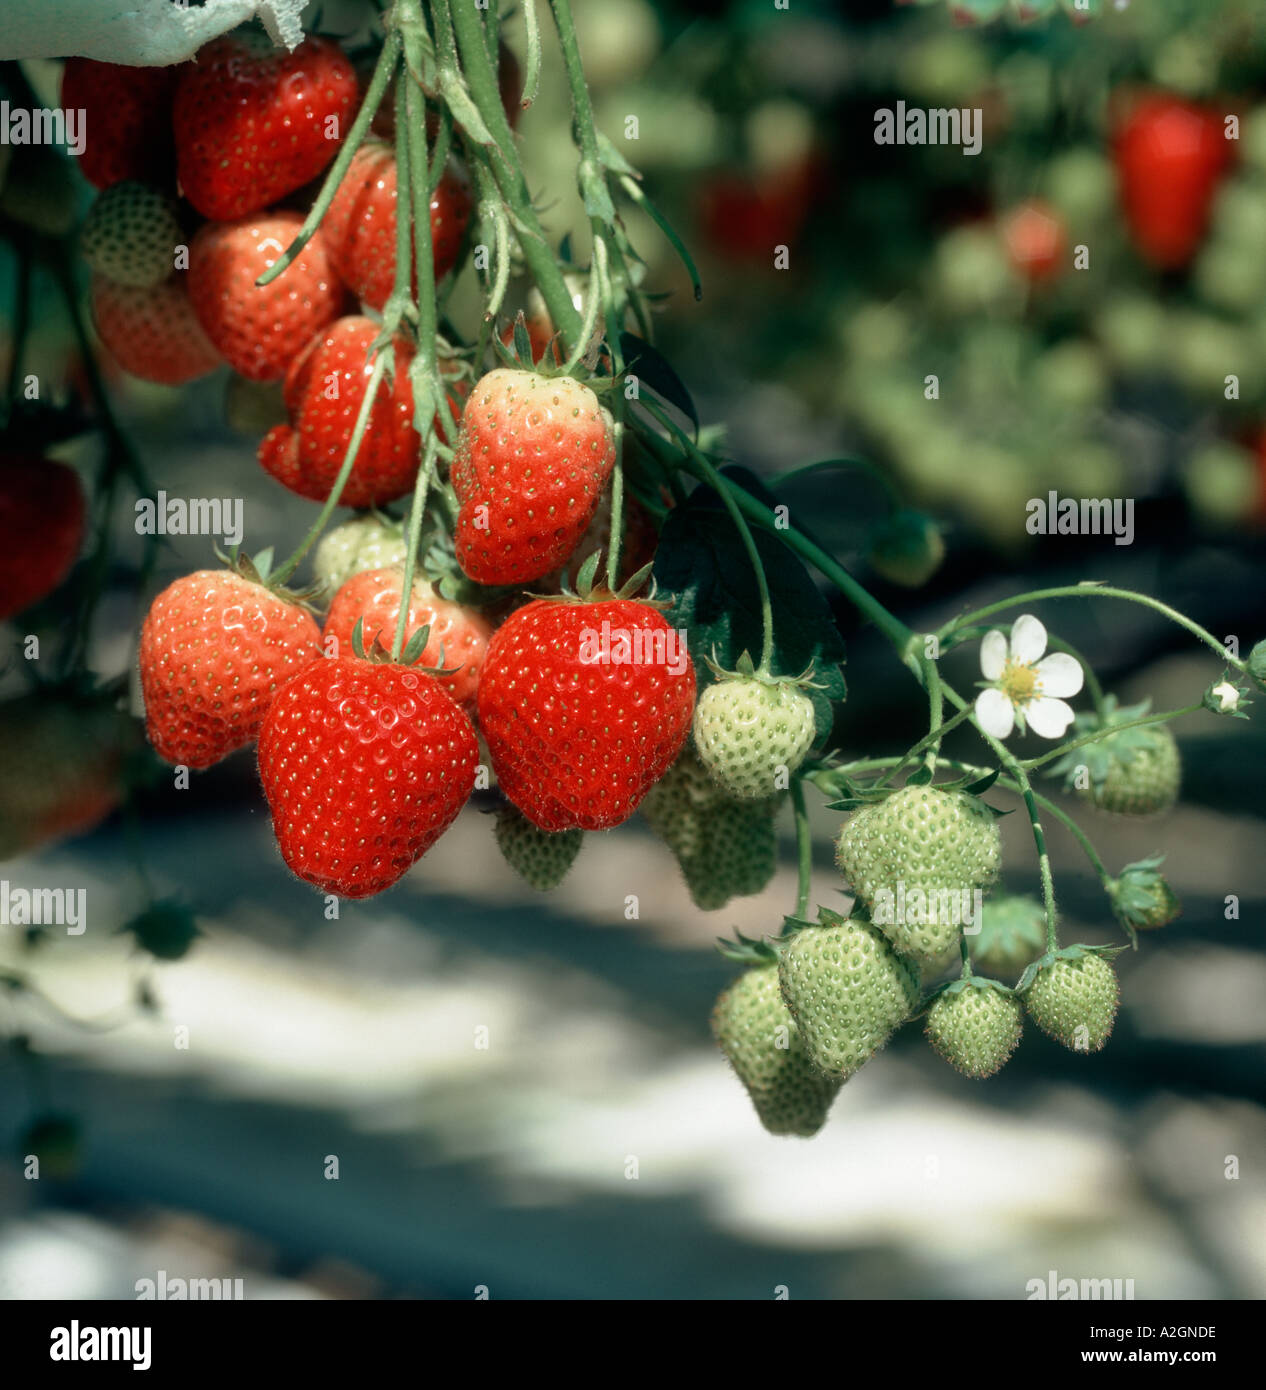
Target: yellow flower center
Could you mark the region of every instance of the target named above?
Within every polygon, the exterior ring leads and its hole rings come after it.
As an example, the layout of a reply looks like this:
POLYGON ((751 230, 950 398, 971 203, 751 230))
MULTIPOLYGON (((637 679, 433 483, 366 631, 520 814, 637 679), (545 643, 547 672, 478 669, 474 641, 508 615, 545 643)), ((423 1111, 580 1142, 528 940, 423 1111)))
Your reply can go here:
POLYGON ((1038 682, 1037 672, 1032 666, 1008 661, 1004 669, 999 684, 1004 693, 1016 704, 1022 704, 1032 699, 1037 692, 1038 682))

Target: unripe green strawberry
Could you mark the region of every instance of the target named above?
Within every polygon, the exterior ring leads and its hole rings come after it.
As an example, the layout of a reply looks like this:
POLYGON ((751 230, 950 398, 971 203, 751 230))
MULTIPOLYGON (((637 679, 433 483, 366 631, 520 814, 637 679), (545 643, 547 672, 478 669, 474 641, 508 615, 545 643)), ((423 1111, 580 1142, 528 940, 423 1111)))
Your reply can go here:
POLYGON ((991 981, 968 977, 957 981, 939 995, 929 1010, 925 1032, 932 1047, 942 1058, 966 1076, 982 1079, 993 1075, 1008 1061, 1020 1039, 1022 1028, 1022 1010, 1018 1001, 991 981))
POLYGON ((698 855, 704 843, 704 825, 709 811, 722 798, 719 790, 700 761, 691 742, 687 742, 678 757, 663 776, 647 793, 639 809, 652 832, 669 847, 679 860, 698 855))
POLYGON ((498 846, 506 862, 534 889, 546 891, 558 886, 566 875, 580 850, 584 832, 575 828, 556 832, 547 832, 538 828, 513 806, 507 806, 497 816, 495 835, 498 846))
POLYGON ((979 932, 967 936, 973 964, 977 969, 993 974, 1017 974, 1044 953, 1046 938, 1045 910, 1041 902, 1029 895, 1004 895, 987 899, 983 906, 979 932))
POLYGON ((919 1004, 918 969, 898 956, 881 930, 859 919, 845 919, 827 909, 820 909, 820 926, 803 928, 793 936, 782 951, 779 968, 782 997, 800 1028, 807 1054, 819 1070, 846 1081, 880 1048, 919 1004))
POLYGON ((922 785, 908 785, 881 801, 861 808, 844 824, 837 842, 837 862, 848 883, 898 950, 927 966, 940 961, 957 942, 960 926, 974 911, 974 901, 966 896, 988 885, 997 875, 1000 859, 1000 837, 993 811, 973 795, 922 785))
POLYGON ((1163 875, 1158 872, 1162 857, 1155 857, 1127 865, 1119 877, 1110 883, 1108 890, 1115 915, 1128 930, 1151 929, 1165 926, 1181 915, 1181 903, 1163 875))
POLYGON ((712 1014, 712 1028, 719 1045, 751 1098, 763 1127, 774 1135, 812 1136, 821 1128, 842 1082, 821 1074, 808 1059, 797 1025, 781 999, 778 965, 774 962, 750 968, 719 996, 712 1014))
POLYGON ((652 787, 639 808, 653 833, 671 849, 682 871, 694 904, 705 912, 722 908, 734 897, 758 894, 769 883, 776 869, 777 845, 773 822, 778 800, 736 801, 726 796, 709 775, 689 742, 667 773, 652 787))
POLYGON ((314 561, 314 570, 317 579, 330 594, 336 593, 354 574, 405 564, 407 545, 399 527, 375 514, 368 514, 351 519, 334 528, 319 542, 314 561))
POLYGON ((165 193, 137 182, 118 182, 98 195, 87 215, 80 236, 80 250, 91 269, 120 284, 136 287, 153 287, 165 281, 173 272, 176 246, 185 240, 174 202, 165 193))
POLYGON ((886 580, 903 587, 919 588, 939 569, 945 555, 945 546, 939 527, 932 519, 919 512, 902 509, 876 528, 871 538, 868 559, 873 569, 886 580))
POLYGON ((1255 644, 1250 653, 1247 664, 1247 672, 1259 686, 1266 688, 1266 639, 1255 644))
POLYGON ((765 798, 786 787, 788 776, 799 767, 812 744, 815 731, 814 707, 807 693, 793 682, 739 672, 727 673, 705 690, 695 709, 693 725, 694 740, 702 763, 730 796, 741 798, 765 798))
POLYGON ((1043 959, 1024 997, 1029 1014, 1041 1029, 1056 1041, 1075 1051, 1097 1051, 1102 1049, 1111 1033, 1119 1001, 1119 986, 1113 966, 1101 956, 1085 953, 1081 947, 1071 947, 1043 959))
MULTIPOLYGON (((1181 781, 1181 759, 1174 736, 1165 725, 1155 724, 1122 730, 1070 751, 1052 768, 1052 775, 1065 774, 1068 787, 1107 812, 1137 817, 1156 815, 1171 809, 1178 797, 1181 781)), ((1071 736, 1078 737, 1144 717, 1150 708, 1150 700, 1134 706, 1118 707, 1115 696, 1107 696, 1104 720, 1092 711, 1076 716, 1071 736)))
POLYGON ((715 803, 704 820, 702 842, 698 854, 678 857, 694 905, 704 911, 714 911, 726 906, 732 898, 758 894, 769 884, 776 870, 777 844, 774 823, 777 800, 735 801, 723 798, 715 803))

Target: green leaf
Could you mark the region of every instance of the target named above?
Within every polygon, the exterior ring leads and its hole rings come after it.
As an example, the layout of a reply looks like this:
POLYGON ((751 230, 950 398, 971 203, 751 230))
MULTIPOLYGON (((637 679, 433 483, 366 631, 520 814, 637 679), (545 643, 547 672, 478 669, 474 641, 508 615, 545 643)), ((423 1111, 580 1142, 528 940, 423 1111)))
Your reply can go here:
MULTIPOLYGON (((701 688, 715 679, 702 658, 713 656, 723 668, 734 670, 741 652, 761 650, 762 627, 759 589, 746 551, 731 518, 712 489, 700 486, 666 518, 654 566, 658 597, 668 602, 665 617, 674 628, 685 629, 701 688)), ((774 623, 773 674, 798 676, 812 665, 818 689, 810 690, 819 741, 829 734, 834 718, 833 704, 844 701, 847 687, 840 666, 846 651, 828 604, 799 559, 774 534, 756 529, 752 534, 768 580, 774 623)), ((734 469, 726 475, 746 486, 748 482, 734 469)))
POLYGON ((930 784, 932 780, 933 774, 932 768, 925 765, 913 773, 907 780, 907 785, 912 786, 924 786, 930 784))
POLYGON ((991 788, 997 780, 1000 774, 1000 769, 995 769, 963 788, 968 795, 979 796, 991 788))
POLYGON ((621 332, 620 347, 630 373, 636 375, 640 384, 645 385, 688 417, 697 431, 699 427, 698 414, 689 392, 665 357, 653 346, 631 332, 621 332))

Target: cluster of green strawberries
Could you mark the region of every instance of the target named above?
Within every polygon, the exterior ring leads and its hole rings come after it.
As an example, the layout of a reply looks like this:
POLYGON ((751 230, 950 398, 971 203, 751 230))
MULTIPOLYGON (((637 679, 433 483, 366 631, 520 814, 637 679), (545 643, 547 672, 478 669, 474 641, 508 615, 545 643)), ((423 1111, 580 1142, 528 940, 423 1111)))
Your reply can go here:
MULTIPOLYGON (((748 968, 717 1000, 713 1031, 754 1104, 763 1126, 773 1134, 811 1136, 820 1129, 841 1086, 906 1023, 923 1018, 927 1040, 938 1055, 967 1077, 982 1079, 998 1073, 1020 1042, 1025 1012, 1045 1034, 1076 1052, 1098 1051, 1109 1040, 1118 1006, 1119 988, 1112 960, 1121 947, 1054 946, 1043 905, 1027 896, 994 893, 977 913, 966 901, 996 886, 1001 850, 997 813, 968 787, 930 785, 917 778, 855 811, 843 825, 836 843, 836 861, 856 900, 848 918, 823 907, 815 923, 789 918, 779 936, 726 948, 748 968), (934 982, 961 953, 964 968, 956 978, 934 982), (993 977, 1010 973, 1014 986, 993 977)), ((1078 716, 1077 735, 1100 733, 1100 739, 1067 753, 1057 768, 1070 787, 1102 810, 1119 815, 1152 816, 1172 808, 1180 790, 1181 764, 1173 734, 1160 723, 1112 730, 1143 715, 1145 706, 1121 708, 1108 696, 1100 713, 1078 716)), ((1158 870, 1159 858, 1130 865, 1108 885, 1114 912, 1127 931, 1164 926, 1180 913, 1180 904, 1158 870)))
MULTIPOLYGON (((923 771, 898 789, 857 789, 836 842, 836 862, 855 900, 848 917, 822 907, 815 923, 791 916, 777 936, 722 944, 723 952, 747 967, 715 1003, 712 1030, 770 1133, 811 1137, 822 1127, 840 1087, 906 1023, 921 1019, 932 1050, 966 1077, 986 1079, 1004 1067, 1020 1042, 1025 1013, 1042 1032, 1077 1053, 1101 1050, 1111 1034, 1120 998, 1113 960, 1122 946, 1057 945, 1051 905, 998 888, 1001 848, 998 815, 977 793, 988 788, 963 781, 939 786, 923 771), (946 969, 961 957, 961 969, 951 978, 946 969)), ((1125 707, 1109 694, 1075 719, 1069 748, 1050 770, 1070 792, 1109 815, 1151 819, 1171 809, 1179 797, 1182 770, 1178 744, 1164 722, 1147 722, 1149 703, 1125 707)), ((1154 856, 1129 865, 1104 884, 1114 916, 1128 935, 1168 925, 1182 908, 1154 856)), ((1266 672, 1266 644, 1257 645, 1247 667, 1256 681, 1266 672)))

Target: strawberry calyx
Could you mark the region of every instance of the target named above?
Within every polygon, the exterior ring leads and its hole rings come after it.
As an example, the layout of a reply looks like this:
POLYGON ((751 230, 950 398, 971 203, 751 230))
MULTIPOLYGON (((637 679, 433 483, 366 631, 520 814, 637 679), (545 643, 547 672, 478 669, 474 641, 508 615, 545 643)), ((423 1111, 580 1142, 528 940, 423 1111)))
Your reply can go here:
POLYGON ((352 647, 356 658, 376 664, 391 664, 404 666, 430 676, 439 677, 454 675, 462 669, 461 665, 449 667, 444 664, 444 650, 441 644, 438 666, 428 667, 417 664, 426 648, 430 634, 430 624, 424 625, 411 634, 398 658, 393 657, 390 649, 383 644, 377 634, 367 650, 365 646, 363 628, 363 617, 358 617, 352 632, 352 647))
POLYGON ((703 659, 717 681, 740 679, 754 679, 772 687, 787 686, 800 690, 821 690, 827 688, 813 679, 815 668, 812 662, 799 676, 774 675, 766 666, 757 667, 749 651, 745 650, 741 653, 733 670, 726 669, 715 659, 715 647, 712 656, 705 655, 703 659))
POLYGON ((662 612, 671 607, 671 601, 656 598, 656 586, 653 576, 653 562, 646 564, 617 588, 613 590, 598 573, 604 552, 598 548, 583 562, 573 589, 565 576, 561 582, 559 594, 530 594, 531 598, 542 601, 573 603, 596 603, 614 601, 634 601, 662 612), (639 592, 649 579, 651 587, 646 594, 639 596, 639 592))
POLYGON ((270 546, 252 557, 241 553, 235 545, 226 556, 217 546, 215 550, 216 556, 232 574, 249 582, 258 585, 285 602, 309 611, 323 592, 323 587, 319 582, 296 589, 287 587, 284 582, 271 578, 276 571, 274 548, 270 546))
POLYGON ((1039 973, 1062 961, 1070 962, 1093 956, 1101 957, 1110 962, 1129 947, 1121 945, 1091 945, 1083 943, 1077 943, 1070 946, 1047 952, 1028 966, 1014 988, 1014 995, 1026 994, 1039 973))

